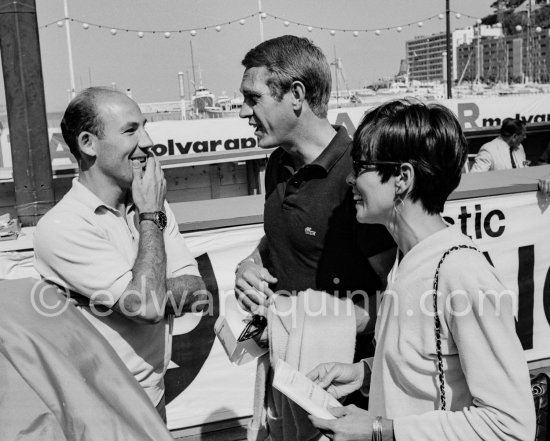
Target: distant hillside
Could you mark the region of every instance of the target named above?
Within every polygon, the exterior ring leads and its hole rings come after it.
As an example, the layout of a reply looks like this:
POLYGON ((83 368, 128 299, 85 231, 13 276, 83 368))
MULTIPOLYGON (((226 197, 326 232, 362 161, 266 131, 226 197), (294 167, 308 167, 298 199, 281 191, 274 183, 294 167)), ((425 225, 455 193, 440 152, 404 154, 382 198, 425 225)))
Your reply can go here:
MULTIPOLYGON (((517 34, 516 27, 518 24, 526 28, 528 21, 526 6, 522 7, 522 12, 514 13, 515 9, 528 2, 524 0, 500 0, 495 2, 490 6, 496 9, 494 13, 482 18, 482 24, 489 25, 493 25, 499 22, 502 24, 505 35, 517 34)), ((542 28, 550 28, 550 5, 546 4, 545 0, 534 1, 532 6, 531 23, 532 28, 539 26, 542 28)))

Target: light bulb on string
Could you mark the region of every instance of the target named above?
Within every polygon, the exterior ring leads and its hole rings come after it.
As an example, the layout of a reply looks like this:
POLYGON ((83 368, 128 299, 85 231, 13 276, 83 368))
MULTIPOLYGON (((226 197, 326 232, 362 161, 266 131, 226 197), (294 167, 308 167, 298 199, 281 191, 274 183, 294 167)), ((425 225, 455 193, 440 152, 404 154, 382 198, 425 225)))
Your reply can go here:
MULTIPOLYGON (((295 23, 289 20, 286 20, 279 17, 270 16, 276 20, 281 20, 284 26, 288 28, 291 24, 295 24, 300 27, 305 27, 309 33, 316 29, 323 31, 328 30, 331 36, 335 36, 339 32, 350 32, 355 37, 359 36, 359 32, 373 32, 367 29, 365 30, 356 31, 349 29, 333 29, 313 26, 302 23, 295 23)), ((133 30, 118 28, 109 28, 105 26, 80 22, 83 29, 88 30, 90 26, 100 28, 98 29, 106 28, 110 30, 111 35, 116 36, 119 31, 123 31, 137 33, 141 39, 144 35, 133 30)), ((416 25, 419 29, 425 25, 424 21, 418 21, 395 27, 387 27, 374 30, 375 35, 380 36, 383 30, 391 30, 395 29, 398 32, 402 32, 405 26, 411 27, 416 25)), ((153 34, 158 33, 162 33, 165 38, 171 38, 171 32, 159 30, 155 31, 145 31, 153 34)), ((222 29, 222 25, 212 25, 199 28, 205 30, 214 28, 219 33, 222 29)), ((238 22, 242 27, 247 21, 243 18, 238 20, 228 22, 223 24, 230 24, 238 22)), ((76 21, 68 18, 54 22, 59 27, 63 27, 65 20, 76 21)), ((270 14, 260 11, 258 14, 261 20, 268 18, 270 14)), ((482 25, 482 20, 477 18, 466 15, 466 17, 474 19, 477 26, 482 25)), ((540 34, 543 30, 539 25, 537 28, 533 27, 533 30, 540 34)), ((195 29, 189 31, 192 37, 197 36, 197 30, 195 29)), ((453 12, 457 19, 462 19, 462 14, 457 12, 453 12)), ((523 31, 523 26, 519 25, 515 27, 517 32, 523 31)), ((436 16, 441 20, 446 17, 441 13, 436 16)), ((501 23, 496 23, 493 27, 502 27, 501 23)), ((429 21, 435 18, 435 16, 424 19, 429 21)), ((178 33, 186 32, 186 30, 177 30, 178 33)), ((257 15, 253 13, 251 16, 257 15)), ((48 25, 43 26, 48 28, 48 25)))
POLYGON ((522 27, 522 26, 518 24, 515 28, 515 29, 517 32, 521 32, 523 28, 522 27))
POLYGON ((140 31, 139 31, 137 35, 138 35, 139 38, 143 38, 144 36, 144 32, 140 31))
POLYGON ((542 28, 539 26, 538 25, 535 29, 535 30, 537 33, 541 33, 542 32, 542 28))

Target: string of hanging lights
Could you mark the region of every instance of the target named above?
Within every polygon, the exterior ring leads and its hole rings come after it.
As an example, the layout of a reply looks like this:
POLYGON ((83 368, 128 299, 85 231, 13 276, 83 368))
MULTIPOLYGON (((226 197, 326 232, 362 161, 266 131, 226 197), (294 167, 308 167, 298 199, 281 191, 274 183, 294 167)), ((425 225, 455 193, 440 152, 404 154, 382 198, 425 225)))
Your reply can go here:
MULTIPOLYGON (((444 14, 440 13, 415 22, 412 22, 400 25, 366 29, 354 29, 334 28, 323 26, 316 26, 294 21, 266 13, 264 14, 276 20, 282 21, 286 28, 292 24, 301 27, 305 27, 309 33, 315 30, 320 30, 322 31, 329 30, 331 35, 334 35, 339 32, 346 33, 352 33, 355 37, 362 33, 374 32, 376 35, 380 35, 383 30, 395 30, 400 33, 405 27, 417 26, 420 28, 424 26, 424 22, 430 21, 435 19, 444 20, 444 14)), ((467 14, 463 14, 453 11, 452 11, 459 20, 462 16, 473 19, 478 19, 475 17, 467 14)))
POLYGON ((116 35, 119 32, 136 33, 138 37, 142 38, 147 34, 160 34, 167 38, 176 33, 188 32, 193 36, 197 35, 198 30, 203 30, 214 29, 218 32, 222 31, 222 26, 238 23, 241 25, 246 25, 246 20, 258 15, 258 13, 252 13, 250 15, 225 22, 206 26, 185 29, 167 30, 155 30, 135 29, 112 26, 88 22, 73 18, 64 18, 54 21, 39 27, 42 28, 47 28, 53 25, 60 27, 64 26, 65 21, 80 23, 83 29, 87 30, 91 28, 108 29, 112 35, 116 35))
MULTIPOLYGON (((304 23, 277 16, 266 12, 256 12, 247 16, 220 23, 204 26, 172 30, 157 29, 155 30, 135 29, 99 24, 68 17, 50 22, 39 27, 41 28, 47 28, 53 25, 60 27, 64 26, 66 20, 80 24, 85 31, 91 28, 106 29, 114 36, 120 32, 135 33, 139 38, 143 38, 147 34, 159 34, 169 39, 173 34, 179 34, 187 32, 194 37, 202 30, 206 30, 213 29, 217 32, 221 32, 224 26, 236 24, 245 25, 247 20, 259 15, 264 20, 268 18, 282 22, 285 27, 292 25, 305 28, 309 32, 316 30, 325 31, 329 31, 330 35, 334 36, 338 33, 349 33, 356 37, 362 34, 369 33, 373 33, 378 36, 382 34, 382 31, 388 31, 395 30, 400 33, 406 27, 416 26, 421 29, 426 22, 437 19, 443 20, 445 15, 441 13, 420 20, 399 25, 374 28, 359 29, 335 28, 304 23)), ((476 20, 479 23, 479 18, 467 14, 463 14, 455 11, 451 11, 457 20, 463 17, 476 20)))

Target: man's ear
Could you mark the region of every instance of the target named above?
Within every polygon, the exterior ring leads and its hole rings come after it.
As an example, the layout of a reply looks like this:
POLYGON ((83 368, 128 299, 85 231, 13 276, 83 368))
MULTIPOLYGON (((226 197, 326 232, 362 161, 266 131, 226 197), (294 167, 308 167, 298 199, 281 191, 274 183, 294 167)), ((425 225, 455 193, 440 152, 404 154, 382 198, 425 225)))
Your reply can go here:
POLYGON ((305 100, 305 93, 306 95, 305 85, 300 81, 294 81, 291 85, 290 89, 293 99, 293 106, 295 110, 300 110, 305 100))
POLYGON ((396 195, 403 196, 407 194, 412 190, 414 183, 415 174, 414 169, 410 163, 403 163, 400 167, 399 174, 396 178, 395 182, 396 188, 396 195))
POLYGON ((94 157, 96 156, 97 136, 87 131, 82 131, 77 138, 78 142, 79 148, 81 152, 89 156, 94 157))

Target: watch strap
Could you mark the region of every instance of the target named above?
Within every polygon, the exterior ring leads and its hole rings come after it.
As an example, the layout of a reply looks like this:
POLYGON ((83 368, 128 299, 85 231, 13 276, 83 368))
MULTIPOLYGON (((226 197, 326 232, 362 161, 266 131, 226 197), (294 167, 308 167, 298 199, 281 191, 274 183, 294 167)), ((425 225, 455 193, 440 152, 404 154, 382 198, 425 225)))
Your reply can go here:
POLYGON ((165 214, 161 211, 156 211, 154 212, 144 212, 139 214, 139 221, 140 223, 145 220, 153 221, 162 232, 165 229, 167 224, 167 219, 165 214))

